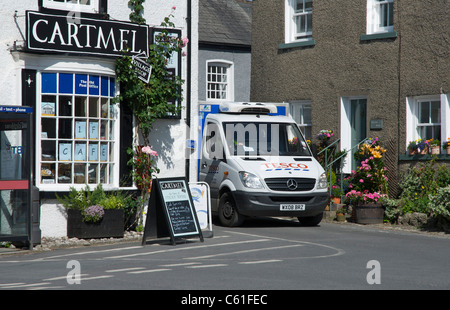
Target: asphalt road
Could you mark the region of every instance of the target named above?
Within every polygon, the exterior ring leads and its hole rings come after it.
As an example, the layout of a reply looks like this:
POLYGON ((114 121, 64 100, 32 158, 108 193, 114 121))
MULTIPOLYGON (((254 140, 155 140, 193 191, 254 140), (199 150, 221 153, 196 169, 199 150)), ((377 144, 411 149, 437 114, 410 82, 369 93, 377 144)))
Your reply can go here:
MULTIPOLYGON (((186 296, 186 302, 210 302, 206 300, 194 300, 197 290, 222 290, 220 302, 225 303, 226 291, 247 290, 254 292, 261 290, 333 290, 337 289, 368 290, 409 290, 413 289, 430 290, 450 288, 450 236, 433 236, 408 232, 380 229, 376 227, 350 224, 321 223, 319 227, 303 227, 296 221, 273 219, 259 219, 246 222, 245 226, 237 228, 214 227, 214 238, 182 240, 174 246, 165 239, 161 239, 157 242, 149 241, 145 247, 138 242, 55 250, 47 252, 35 252, 25 255, 0 255, 0 290, 117 290, 185 290, 176 299, 177 303, 186 296)), ((234 303, 252 303, 244 297, 235 297, 234 303)), ((263 298, 260 302, 268 301, 263 298)))

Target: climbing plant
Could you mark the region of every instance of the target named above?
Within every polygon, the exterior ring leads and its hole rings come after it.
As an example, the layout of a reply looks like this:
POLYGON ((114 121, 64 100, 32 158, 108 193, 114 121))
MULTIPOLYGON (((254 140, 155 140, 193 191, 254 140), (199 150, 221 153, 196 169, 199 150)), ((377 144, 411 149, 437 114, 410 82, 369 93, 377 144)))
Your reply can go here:
MULTIPOLYGON (((171 104, 170 102, 181 102, 183 98, 182 95, 182 86, 184 82, 181 78, 170 73, 167 67, 168 60, 177 52, 181 53, 183 48, 187 43, 188 39, 175 37, 169 35, 169 30, 176 27, 172 20, 175 6, 169 16, 165 17, 161 25, 161 30, 156 39, 149 47, 149 54, 146 62, 152 66, 152 70, 150 80, 148 84, 140 80, 134 72, 134 65, 131 57, 125 52, 123 56, 117 59, 116 68, 116 77, 121 86, 121 92, 117 100, 129 107, 133 113, 137 121, 137 125, 145 145, 148 145, 148 136, 155 120, 166 116, 169 114, 176 114, 180 112, 180 105, 171 104)), ((135 10, 130 15, 130 20, 145 21, 140 15, 144 0, 130 0, 129 2, 135 10)))
MULTIPOLYGON (((127 163, 133 167, 131 174, 137 186, 141 191, 141 198, 136 214, 136 221, 141 227, 145 202, 148 200, 153 174, 159 172, 153 157, 158 155, 149 147, 149 134, 155 121, 170 114, 176 114, 180 112, 181 106, 169 102, 182 102, 182 86, 184 82, 180 77, 170 73, 167 66, 168 62, 175 53, 181 53, 188 42, 188 38, 180 38, 171 36, 169 31, 176 27, 172 20, 176 8, 172 7, 171 13, 161 22, 157 37, 149 47, 149 55, 145 60, 152 68, 150 79, 148 83, 141 81, 136 74, 133 59, 125 50, 122 57, 118 58, 116 62, 116 79, 120 86, 120 94, 115 100, 129 107, 137 122, 138 130, 144 142, 144 146, 131 147, 126 151, 131 157, 127 163)), ((144 25, 146 21, 142 16, 144 0, 130 0, 128 4, 132 11, 130 15, 130 22, 144 25)))

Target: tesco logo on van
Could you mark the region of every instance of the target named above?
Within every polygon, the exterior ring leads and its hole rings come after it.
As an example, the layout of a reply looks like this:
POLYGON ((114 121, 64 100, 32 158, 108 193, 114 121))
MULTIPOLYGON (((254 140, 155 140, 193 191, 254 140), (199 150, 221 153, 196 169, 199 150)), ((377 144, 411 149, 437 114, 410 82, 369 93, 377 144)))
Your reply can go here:
POLYGON ((273 169, 275 170, 290 169, 298 170, 302 169, 308 169, 308 166, 302 163, 263 163, 265 164, 260 164, 268 171, 269 171, 273 169))

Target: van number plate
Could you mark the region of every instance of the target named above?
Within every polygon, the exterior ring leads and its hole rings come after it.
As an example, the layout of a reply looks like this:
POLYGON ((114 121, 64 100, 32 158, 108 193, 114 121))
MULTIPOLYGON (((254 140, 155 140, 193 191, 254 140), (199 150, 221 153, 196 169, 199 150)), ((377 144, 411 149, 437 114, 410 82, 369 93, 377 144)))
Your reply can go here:
POLYGON ((280 211, 304 211, 305 209, 305 204, 280 204, 280 211))

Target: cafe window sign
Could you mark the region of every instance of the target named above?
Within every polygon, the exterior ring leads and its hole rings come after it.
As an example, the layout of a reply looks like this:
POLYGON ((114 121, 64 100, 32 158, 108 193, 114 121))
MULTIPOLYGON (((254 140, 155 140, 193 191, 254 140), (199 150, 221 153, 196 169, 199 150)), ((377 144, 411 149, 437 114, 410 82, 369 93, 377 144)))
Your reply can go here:
POLYGON ((64 15, 53 15, 30 11, 27 11, 27 48, 32 51, 48 51, 55 52, 92 54, 106 56, 121 56, 123 51, 128 48, 131 55, 137 55, 144 57, 148 56, 149 38, 149 29, 148 25, 139 25, 127 22, 81 18, 74 19, 64 15))
POLYGON ((41 72, 40 112, 38 140, 40 145, 39 172, 40 188, 44 189, 51 184, 50 188, 54 191, 54 186, 60 184, 63 188, 78 184, 106 184, 117 185, 117 164, 116 157, 118 145, 118 110, 111 100, 115 97, 116 86, 114 77, 101 75, 59 72, 41 72))

